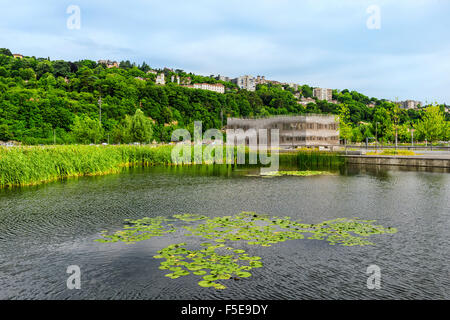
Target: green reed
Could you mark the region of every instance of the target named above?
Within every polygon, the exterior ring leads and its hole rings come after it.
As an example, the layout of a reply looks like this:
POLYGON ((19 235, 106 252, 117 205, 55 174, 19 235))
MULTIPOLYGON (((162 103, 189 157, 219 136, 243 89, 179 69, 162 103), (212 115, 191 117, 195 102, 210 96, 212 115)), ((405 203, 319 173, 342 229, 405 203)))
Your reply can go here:
POLYGON ((140 165, 171 164, 171 146, 152 147, 140 146, 95 146, 73 145, 68 146, 23 147, 0 148, 0 187, 30 185, 56 180, 69 177, 88 175, 96 175, 119 172, 122 167, 140 165))
MULTIPOLYGON (((171 154, 173 146, 132 146, 128 145, 118 146, 101 146, 69 145, 67 146, 44 146, 40 147, 34 146, 6 148, 0 146, 0 187, 32 185, 70 177, 89 175, 99 175, 120 172, 122 167, 134 166, 173 165, 171 154)), ((343 163, 343 159, 337 154, 328 152, 312 151, 299 151, 301 152, 279 153, 280 166, 295 166, 300 170, 323 169, 337 169, 343 163)), ((245 163, 249 163, 250 152, 246 149, 245 156, 245 163)), ((224 163, 226 163, 226 153, 224 149, 224 163)), ((234 162, 237 160, 235 151, 234 162)), ((259 158, 257 166, 260 165, 259 158)))

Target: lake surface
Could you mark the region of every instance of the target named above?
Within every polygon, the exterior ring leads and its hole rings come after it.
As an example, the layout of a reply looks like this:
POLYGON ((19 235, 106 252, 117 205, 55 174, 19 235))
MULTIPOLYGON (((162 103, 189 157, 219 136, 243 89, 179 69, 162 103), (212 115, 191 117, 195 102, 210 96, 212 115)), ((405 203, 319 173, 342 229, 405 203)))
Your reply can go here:
POLYGON ((204 166, 200 167, 169 168, 161 167, 130 169, 121 174, 96 177, 86 177, 51 183, 40 186, 0 190, 0 299, 450 299, 450 174, 443 172, 422 172, 350 167, 339 174, 331 176, 297 177, 290 176, 269 178, 246 176, 252 169, 236 169, 204 166), (374 219, 380 225, 398 228, 397 234, 376 235, 370 238, 376 245, 362 247, 330 246, 327 242, 307 239, 282 242, 266 248, 241 244, 232 246, 248 250, 249 254, 261 256, 264 267, 252 270, 252 278, 222 281, 229 287, 224 290, 198 287, 199 276, 191 275, 172 280, 163 276, 168 271, 158 269, 160 261, 152 257, 169 244, 186 241, 179 233, 131 244, 94 242, 103 230, 117 231, 123 227, 124 220, 188 213, 197 213, 212 217, 239 214, 242 210, 300 219, 306 223, 316 223, 340 217, 374 219), (381 290, 367 290, 367 267, 373 263, 381 268, 381 290), (78 265, 81 269, 81 290, 67 290, 68 265, 78 265))

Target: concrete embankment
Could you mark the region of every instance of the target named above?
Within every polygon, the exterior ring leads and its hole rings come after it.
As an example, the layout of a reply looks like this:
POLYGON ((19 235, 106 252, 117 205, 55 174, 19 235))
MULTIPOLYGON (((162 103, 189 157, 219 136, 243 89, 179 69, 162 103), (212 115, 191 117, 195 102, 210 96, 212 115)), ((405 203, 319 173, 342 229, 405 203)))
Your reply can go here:
POLYGON ((419 167, 442 168, 450 168, 450 155, 437 155, 415 156, 385 156, 379 155, 375 156, 365 155, 344 155, 344 156, 349 164, 367 164, 376 165, 399 166, 419 167))

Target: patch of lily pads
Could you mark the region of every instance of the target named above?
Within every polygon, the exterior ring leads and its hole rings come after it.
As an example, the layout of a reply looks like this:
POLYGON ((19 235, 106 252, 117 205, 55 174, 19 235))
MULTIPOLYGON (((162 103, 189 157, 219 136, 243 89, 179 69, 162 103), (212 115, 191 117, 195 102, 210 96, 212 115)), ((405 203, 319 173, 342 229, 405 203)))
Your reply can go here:
POLYGON ((258 256, 250 256, 246 254, 244 250, 239 250, 219 244, 202 243, 203 249, 191 250, 186 249, 186 243, 180 243, 171 245, 159 251, 154 258, 159 259, 166 259, 162 262, 159 269, 171 271, 165 276, 174 279, 191 274, 199 276, 202 276, 202 280, 197 283, 202 287, 213 287, 216 289, 225 289, 226 286, 216 281, 223 280, 245 278, 250 277, 252 274, 248 271, 254 268, 259 268, 263 266, 258 256))
POLYGON ((159 251, 154 258, 159 259, 166 259, 160 263, 160 269, 171 271, 165 276, 172 279, 190 275, 203 276, 197 284, 202 287, 211 287, 217 289, 226 289, 225 285, 218 281, 246 278, 253 275, 249 272, 255 268, 261 268, 263 264, 260 257, 248 255, 245 250, 234 248, 244 241, 247 245, 267 247, 284 241, 300 239, 321 240, 327 241, 331 245, 355 246, 374 245, 367 238, 373 235, 392 234, 398 231, 394 228, 376 225, 374 220, 368 220, 340 218, 326 221, 316 224, 308 224, 297 221, 292 221, 290 217, 273 217, 252 212, 243 212, 234 216, 228 216, 208 218, 204 216, 192 214, 174 215, 172 219, 162 217, 127 220, 123 230, 110 235, 102 231, 103 238, 95 241, 104 242, 115 242, 122 241, 128 243, 150 239, 157 236, 163 236, 174 232, 178 229, 169 221, 179 220, 186 222, 201 222, 195 225, 186 225, 179 228, 188 232, 183 236, 192 237, 199 237, 204 239, 199 248, 187 248, 185 243, 173 244, 159 251))
POLYGON ((309 176, 326 175, 332 175, 332 173, 327 171, 307 170, 303 171, 278 171, 262 172, 259 176, 265 177, 269 177, 290 176, 300 176, 305 177, 309 176))

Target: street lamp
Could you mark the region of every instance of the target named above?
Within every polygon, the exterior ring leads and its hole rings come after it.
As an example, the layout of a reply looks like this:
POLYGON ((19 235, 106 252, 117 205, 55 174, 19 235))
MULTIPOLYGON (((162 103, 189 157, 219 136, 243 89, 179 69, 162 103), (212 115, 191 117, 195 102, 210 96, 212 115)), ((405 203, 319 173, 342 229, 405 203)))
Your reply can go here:
POLYGON ((413 148, 414 146, 414 133, 415 129, 413 128, 411 128, 410 132, 411 130, 411 144, 413 148))

